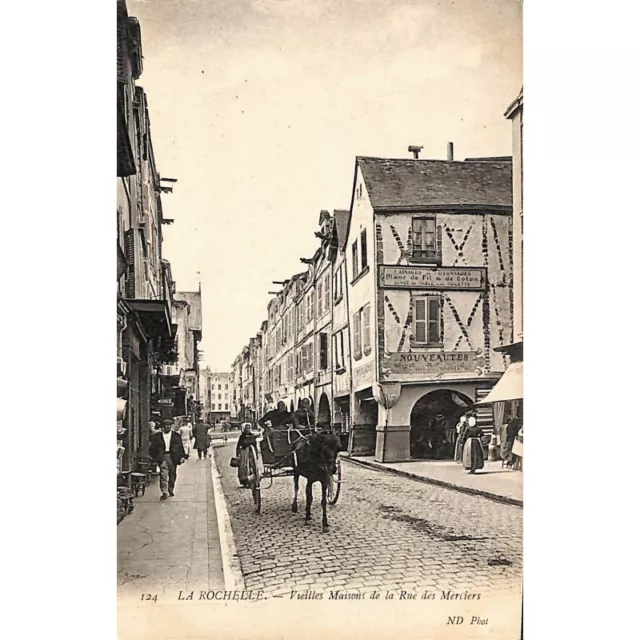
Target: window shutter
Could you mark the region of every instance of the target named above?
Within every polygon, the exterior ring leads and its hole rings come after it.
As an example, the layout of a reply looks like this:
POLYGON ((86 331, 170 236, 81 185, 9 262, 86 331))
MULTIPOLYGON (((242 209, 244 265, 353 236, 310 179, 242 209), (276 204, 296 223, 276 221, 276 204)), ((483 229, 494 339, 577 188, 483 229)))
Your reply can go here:
POLYGON ((127 263, 127 272, 125 290, 126 297, 130 299, 135 299, 136 295, 135 278, 135 240, 134 229, 130 229, 125 232, 125 252, 127 263))
POLYGON ((320 362, 320 370, 326 370, 328 366, 327 339, 327 334, 321 333, 319 337, 319 341, 320 355, 319 354, 320 362))
POLYGON ((359 272, 358 263, 358 252, 357 241, 352 244, 352 265, 353 271, 352 280, 356 278, 359 272))
POLYGON ((362 357, 361 336, 361 316, 359 312, 354 315, 354 358, 357 360, 362 357))
POLYGON ((440 298, 429 298, 428 303, 428 343, 433 344, 439 344, 441 340, 440 337, 440 298))
POLYGON ((364 354, 366 355, 370 354, 371 350, 370 323, 370 306, 368 303, 363 310, 363 329, 362 327, 363 336, 364 354))
POLYGON ((361 269, 364 270, 368 264, 367 259, 367 242, 366 229, 361 232, 361 269))
POLYGON ((415 342, 420 343, 426 342, 426 299, 422 298, 419 298, 414 301, 414 333, 413 337, 415 342))
POLYGON ((118 19, 117 26, 117 82, 126 83, 126 51, 127 53, 126 44, 126 27, 124 20, 118 19))
POLYGON ((318 281, 317 296, 318 316, 319 318, 322 314, 323 299, 323 286, 322 279, 318 281))
POLYGON ((442 263, 442 225, 438 225, 436 228, 436 259, 439 265, 442 263))

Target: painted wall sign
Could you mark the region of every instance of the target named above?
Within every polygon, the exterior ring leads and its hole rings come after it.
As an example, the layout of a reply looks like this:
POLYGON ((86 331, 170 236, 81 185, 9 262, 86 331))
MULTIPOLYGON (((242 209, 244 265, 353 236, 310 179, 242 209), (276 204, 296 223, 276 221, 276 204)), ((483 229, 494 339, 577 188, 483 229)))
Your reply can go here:
POLYGON ((360 390, 371 385, 374 380, 374 363, 372 361, 359 367, 354 368, 352 375, 353 379, 353 386, 355 390, 360 390))
POLYGON ((467 351, 463 352, 427 352, 391 353, 384 357, 381 369, 384 378, 400 376, 418 376, 427 377, 448 374, 468 373, 477 374, 482 373, 484 362, 482 354, 474 351, 467 351))
POLYGON ((485 268, 429 267, 422 267, 418 266, 410 267, 381 265, 379 273, 379 285, 383 288, 402 288, 448 290, 468 290, 472 291, 485 290, 486 272, 485 268))

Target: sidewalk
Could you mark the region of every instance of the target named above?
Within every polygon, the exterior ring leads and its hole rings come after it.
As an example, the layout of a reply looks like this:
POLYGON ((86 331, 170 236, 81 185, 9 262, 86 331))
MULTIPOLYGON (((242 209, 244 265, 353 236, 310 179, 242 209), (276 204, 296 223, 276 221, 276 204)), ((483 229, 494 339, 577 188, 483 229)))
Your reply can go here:
POLYGON ((373 456, 343 457, 345 460, 379 470, 405 476, 424 482, 438 485, 471 494, 479 495, 502 502, 519 506, 523 506, 523 476, 521 472, 503 469, 500 461, 493 462, 485 461, 485 467, 474 474, 470 474, 463 469, 461 464, 450 461, 435 461, 419 460, 396 463, 376 463, 373 456))
POLYGON ((117 526, 118 596, 120 603, 134 599, 139 602, 142 593, 163 593, 167 591, 206 589, 224 589, 223 568, 211 474, 211 459, 199 460, 193 456, 178 468, 175 497, 161 502, 157 475, 153 475, 145 495, 134 499, 134 510, 117 526))

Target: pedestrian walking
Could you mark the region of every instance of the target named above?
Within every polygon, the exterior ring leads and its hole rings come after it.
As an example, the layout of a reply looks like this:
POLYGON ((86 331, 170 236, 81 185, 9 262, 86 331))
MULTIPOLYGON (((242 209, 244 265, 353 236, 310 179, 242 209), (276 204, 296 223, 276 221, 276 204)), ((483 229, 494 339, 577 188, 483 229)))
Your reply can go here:
POLYGON ((205 423, 201 422, 196 424, 194 431, 195 443, 195 447, 198 452, 198 459, 206 459, 209 446, 209 438, 207 426, 205 423))
POLYGON ((523 423, 521 417, 515 416, 509 422, 506 429, 506 440, 504 449, 502 453, 503 459, 506 463, 506 466, 512 468, 516 460, 516 458, 513 453, 514 444, 516 440, 517 435, 522 427, 523 423))
POLYGON ((190 454, 191 448, 191 442, 193 438, 193 432, 190 421, 180 427, 178 431, 180 436, 182 440, 182 444, 187 458, 188 459, 190 454))
POLYGON ((184 460, 186 456, 180 435, 172 430, 173 423, 170 419, 163 422, 162 430, 153 434, 150 441, 149 453, 152 459, 156 461, 160 467, 160 473, 159 482, 161 494, 161 500, 165 500, 170 496, 175 496, 174 491, 177 475, 177 468, 184 460))
POLYGON ((251 424, 247 422, 242 424, 242 431, 237 443, 236 450, 236 456, 239 460, 238 467, 238 479, 241 486, 248 487, 249 485, 248 479, 249 475, 249 446, 256 443, 256 438, 251 429, 251 424))
POLYGON ((462 458, 463 468, 473 475, 479 469, 484 468, 484 455, 481 440, 482 430, 477 424, 475 416, 471 416, 467 421, 468 425, 465 435, 462 458))

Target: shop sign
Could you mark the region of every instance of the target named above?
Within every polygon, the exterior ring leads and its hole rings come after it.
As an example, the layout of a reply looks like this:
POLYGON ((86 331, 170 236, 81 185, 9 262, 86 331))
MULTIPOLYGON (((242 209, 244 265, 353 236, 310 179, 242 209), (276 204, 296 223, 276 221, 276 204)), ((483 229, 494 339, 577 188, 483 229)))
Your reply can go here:
POLYGON ((353 386, 356 391, 369 386, 374 382, 374 363, 372 361, 359 367, 354 368, 352 376, 353 378, 353 386))
POLYGON ((345 372, 341 374, 336 374, 334 378, 334 383, 337 394, 348 392, 350 388, 349 381, 349 375, 345 372))
POLYGON ((393 376, 404 376, 413 377, 418 376, 427 378, 447 374, 472 373, 477 375, 479 369, 481 374, 484 361, 481 351, 449 352, 439 351, 441 352, 429 352, 393 353, 385 355, 381 368, 384 379, 393 376))
POLYGON ((173 399, 169 398, 161 398, 159 399, 158 400, 158 404, 163 405, 173 406, 173 399))
POLYGON ((381 265, 379 275, 379 284, 381 288, 441 290, 458 290, 479 291, 485 289, 486 273, 485 268, 467 268, 445 267, 440 268, 428 267, 419 267, 389 266, 381 265))

